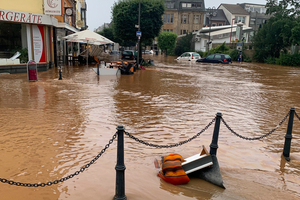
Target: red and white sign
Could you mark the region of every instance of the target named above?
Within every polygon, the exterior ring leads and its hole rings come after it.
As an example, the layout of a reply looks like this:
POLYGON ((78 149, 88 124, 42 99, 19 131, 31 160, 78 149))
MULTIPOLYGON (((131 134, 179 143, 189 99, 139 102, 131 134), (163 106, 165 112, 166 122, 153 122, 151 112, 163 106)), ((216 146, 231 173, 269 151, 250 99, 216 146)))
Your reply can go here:
POLYGON ((37 63, 41 62, 45 62, 45 55, 44 38, 44 30, 42 25, 34 25, 32 26, 33 40, 34 58, 35 62, 37 63))
POLYGON ((44 0, 44 13, 50 15, 62 15, 61 2, 61 0, 44 0))
POLYGON ((41 24, 46 25, 57 26, 58 22, 58 20, 57 19, 53 17, 48 15, 44 15, 31 13, 22 12, 0 9, 0 21, 15 22, 33 24, 41 24))

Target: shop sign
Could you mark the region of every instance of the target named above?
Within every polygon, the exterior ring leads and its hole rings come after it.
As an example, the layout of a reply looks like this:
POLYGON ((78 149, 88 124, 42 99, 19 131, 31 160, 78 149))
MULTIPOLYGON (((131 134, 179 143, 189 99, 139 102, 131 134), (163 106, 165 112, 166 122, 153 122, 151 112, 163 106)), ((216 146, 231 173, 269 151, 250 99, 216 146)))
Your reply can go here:
POLYGON ((22 12, 0 9, 0 21, 15 22, 33 24, 37 24, 50 25, 57 26, 58 21, 55 18, 48 15, 44 15, 31 13, 22 12))
POLYGON ((33 25, 32 28, 33 41, 34 57, 35 62, 39 63, 40 62, 45 62, 45 54, 44 37, 44 30, 42 25, 33 25))
POLYGON ((61 0, 44 0, 44 13, 50 15, 62 15, 61 6, 61 0))

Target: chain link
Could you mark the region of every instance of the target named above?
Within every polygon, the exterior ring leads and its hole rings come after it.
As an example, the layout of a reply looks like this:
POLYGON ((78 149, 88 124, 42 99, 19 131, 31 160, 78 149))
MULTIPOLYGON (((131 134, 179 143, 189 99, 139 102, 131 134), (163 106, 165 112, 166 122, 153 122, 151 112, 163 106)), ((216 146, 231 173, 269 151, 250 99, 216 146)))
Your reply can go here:
POLYGON ((296 112, 295 113, 296 116, 299 120, 300 122, 300 118, 296 112))
POLYGON ((189 142, 196 138, 206 130, 213 124, 211 123, 214 123, 216 118, 215 118, 206 126, 198 133, 192 137, 184 141, 177 143, 169 145, 160 145, 149 143, 137 138, 129 133, 127 132, 125 132, 125 135, 129 136, 132 140, 133 139, 138 142, 142 144, 144 144, 148 146, 159 148, 168 148, 177 147, 184 144, 189 142))
POLYGON ((250 137, 245 137, 239 134, 232 130, 232 128, 227 124, 223 118, 221 118, 221 120, 226 127, 235 135, 243 139, 248 140, 258 140, 268 136, 274 132, 276 129, 277 131, 277 128, 281 126, 282 123, 286 120, 290 113, 290 110, 285 117, 283 119, 276 127, 266 134, 258 137, 248 138, 250 137))
POLYGON ((26 183, 16 182, 11 180, 3 179, 5 178, 0 178, 0 181, 3 183, 7 183, 11 185, 21 186, 28 187, 42 187, 49 186, 63 182, 69 179, 74 177, 74 176, 78 175, 82 172, 83 172, 98 160, 101 156, 109 147, 113 142, 117 136, 117 132, 113 135, 112 139, 110 139, 108 144, 106 144, 104 149, 102 149, 100 153, 96 156, 87 164, 79 170, 74 173, 60 179, 52 182, 50 181, 46 183, 33 183, 35 184, 30 183, 26 183))

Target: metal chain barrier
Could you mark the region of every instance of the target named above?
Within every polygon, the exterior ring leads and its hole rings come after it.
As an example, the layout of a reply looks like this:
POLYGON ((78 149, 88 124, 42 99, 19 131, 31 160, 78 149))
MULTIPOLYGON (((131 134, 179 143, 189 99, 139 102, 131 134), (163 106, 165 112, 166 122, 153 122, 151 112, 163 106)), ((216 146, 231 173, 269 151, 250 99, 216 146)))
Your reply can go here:
POLYGON ((300 122, 300 117, 298 116, 296 112, 295 113, 296 116, 299 120, 300 122))
POLYGON ((98 160, 105 151, 109 148, 110 144, 112 144, 114 140, 117 136, 117 132, 113 135, 112 139, 110 139, 108 144, 106 144, 104 149, 102 149, 100 153, 96 156, 87 164, 79 170, 74 173, 62 178, 58 180, 52 181, 52 182, 50 181, 46 183, 33 183, 35 184, 30 183, 26 183, 16 182, 11 180, 3 179, 5 178, 0 178, 0 181, 3 183, 7 183, 11 185, 21 186, 28 187, 42 187, 49 186, 63 182, 69 179, 74 177, 74 176, 78 175, 82 172, 83 172, 98 160))
POLYGON ((232 128, 227 124, 223 118, 221 118, 221 120, 226 127, 235 135, 243 139, 248 140, 258 140, 268 136, 274 132, 276 129, 277 131, 277 128, 281 126, 282 123, 286 120, 290 113, 290 110, 287 114, 279 124, 272 130, 266 134, 258 137, 248 138, 250 137, 245 137, 239 134, 232 130, 232 128))
POLYGON ((206 126, 198 133, 192 137, 186 140, 175 144, 167 145, 160 145, 149 143, 137 138, 137 137, 134 136, 127 132, 125 132, 125 135, 129 136, 132 140, 133 139, 138 142, 144 144, 148 146, 159 148, 168 148, 177 147, 184 144, 189 142, 196 138, 206 130, 215 122, 216 118, 215 118, 206 126))

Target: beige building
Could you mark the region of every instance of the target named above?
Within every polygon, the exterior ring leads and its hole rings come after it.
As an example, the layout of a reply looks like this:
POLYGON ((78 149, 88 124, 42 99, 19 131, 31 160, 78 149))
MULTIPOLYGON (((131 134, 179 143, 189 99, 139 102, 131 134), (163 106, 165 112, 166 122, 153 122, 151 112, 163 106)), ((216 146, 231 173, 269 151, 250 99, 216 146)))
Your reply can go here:
POLYGON ((204 0, 165 0, 166 9, 164 14, 163 17, 163 21, 164 23, 162 27, 162 31, 168 31, 176 33, 178 35, 186 34, 187 33, 194 32, 199 30, 203 27, 205 19, 205 12, 206 14, 204 0))

